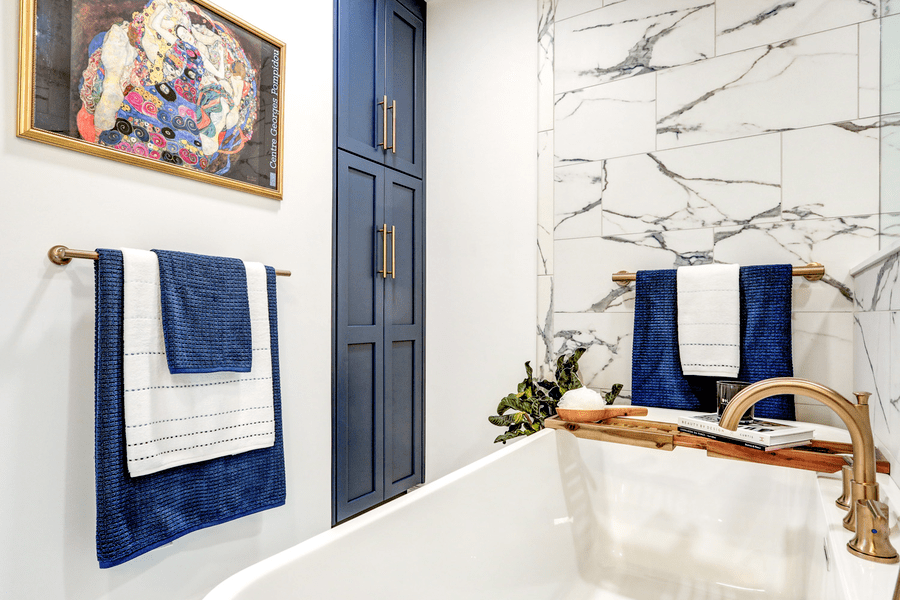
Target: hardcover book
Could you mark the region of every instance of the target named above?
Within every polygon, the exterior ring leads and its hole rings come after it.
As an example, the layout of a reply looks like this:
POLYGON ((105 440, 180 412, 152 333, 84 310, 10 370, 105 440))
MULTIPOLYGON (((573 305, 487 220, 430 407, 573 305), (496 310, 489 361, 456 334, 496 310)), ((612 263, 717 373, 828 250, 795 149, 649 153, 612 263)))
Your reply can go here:
POLYGON ((687 427, 679 426, 678 431, 684 433, 714 440, 765 451, 771 451, 800 446, 809 444, 811 440, 807 439, 771 445, 765 445, 739 439, 729 438, 706 431, 692 429, 687 427))
POLYGON ((807 425, 791 425, 756 419, 741 421, 736 431, 730 431, 719 426, 719 416, 715 413, 687 416, 679 416, 678 422, 679 429, 683 428, 715 435, 722 439, 753 443, 763 447, 780 446, 796 442, 801 443, 812 439, 815 427, 807 425))

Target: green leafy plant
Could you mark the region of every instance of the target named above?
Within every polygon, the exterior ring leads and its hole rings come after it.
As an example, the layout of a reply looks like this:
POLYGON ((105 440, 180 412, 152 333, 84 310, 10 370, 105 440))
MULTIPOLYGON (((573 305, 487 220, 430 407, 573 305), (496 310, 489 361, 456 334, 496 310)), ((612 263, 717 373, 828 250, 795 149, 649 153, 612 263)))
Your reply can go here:
MULTIPOLYGON (((530 362, 525 362, 526 378, 518 385, 516 393, 511 393, 501 400, 497 409, 497 414, 488 417, 489 422, 497 426, 507 428, 506 432, 498 436, 493 442, 504 442, 517 437, 530 435, 542 429, 546 418, 555 415, 557 405, 566 391, 583 387, 577 375, 578 361, 585 352, 585 348, 579 348, 570 356, 560 355, 556 361, 555 381, 541 380, 535 382, 530 362)), ((616 384, 611 392, 605 395, 606 404, 612 403, 621 388, 621 384, 616 384)))

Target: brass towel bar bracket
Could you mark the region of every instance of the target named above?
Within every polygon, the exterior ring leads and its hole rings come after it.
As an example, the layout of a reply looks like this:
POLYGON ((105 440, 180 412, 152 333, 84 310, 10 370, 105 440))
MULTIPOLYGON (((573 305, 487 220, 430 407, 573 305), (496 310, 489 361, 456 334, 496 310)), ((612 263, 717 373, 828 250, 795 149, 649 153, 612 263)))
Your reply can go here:
MULTIPOLYGON (((810 281, 817 281, 823 278, 825 274, 825 267, 819 263, 812 262, 804 266, 794 266, 792 272, 792 276, 801 276, 810 281)), ((612 274, 612 280, 622 287, 636 279, 636 273, 622 271, 612 274)))
MULTIPOLYGON (((82 259, 99 260, 99 254, 94 251, 90 251, 71 249, 61 245, 55 245, 48 252, 48 257, 54 264, 61 265, 67 265, 73 258, 82 259)), ((279 276, 291 277, 291 272, 286 270, 276 270, 275 274, 279 276)))

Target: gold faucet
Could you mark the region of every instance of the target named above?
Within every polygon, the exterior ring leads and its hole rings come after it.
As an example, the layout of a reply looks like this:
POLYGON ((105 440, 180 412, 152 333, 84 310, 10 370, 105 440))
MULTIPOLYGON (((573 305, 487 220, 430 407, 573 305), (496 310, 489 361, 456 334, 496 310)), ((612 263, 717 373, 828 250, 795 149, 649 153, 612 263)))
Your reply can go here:
MULTIPOLYGON (((849 551, 857 556, 878 562, 899 562, 900 557, 889 542, 889 529, 885 527, 857 529, 857 514, 870 510, 887 511, 887 506, 879 502, 879 491, 875 476, 875 450, 868 410, 868 393, 857 393, 858 404, 853 404, 835 391, 818 383, 798 378, 781 377, 759 381, 745 388, 729 402, 720 420, 720 426, 733 431, 737 429, 741 416, 758 401, 777 394, 799 394, 821 402, 833 410, 845 424, 850 433, 853 451, 852 476, 850 483, 850 494, 849 511, 843 522, 845 528, 858 533, 848 545, 849 551)), ((867 523, 871 520, 867 514, 860 518, 867 523)))

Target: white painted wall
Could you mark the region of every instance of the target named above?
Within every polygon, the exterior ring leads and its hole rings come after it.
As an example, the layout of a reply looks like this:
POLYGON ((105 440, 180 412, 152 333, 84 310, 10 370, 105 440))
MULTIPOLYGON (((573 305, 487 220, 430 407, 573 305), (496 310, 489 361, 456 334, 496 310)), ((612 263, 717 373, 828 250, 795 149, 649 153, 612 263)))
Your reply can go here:
MULTIPOLYGON (((92 600, 196 599, 235 571, 330 527, 331 385, 332 76, 332 2, 217 0, 217 4, 287 42, 285 158, 288 174, 282 203, 18 139, 14 137, 18 2, 4 2, 0 8, 0 61, 4 93, 0 98, 0 172, 5 183, 0 198, 0 445, 3 457, 0 469, 0 598, 92 600), (93 265, 84 260, 60 268, 46 260, 47 249, 58 243, 81 249, 108 247, 167 248, 248 258, 293 271, 293 278, 278 280, 280 342, 288 496, 286 506, 197 532, 120 566, 100 571, 95 558, 93 432, 93 265)), ((522 362, 533 359, 535 184, 534 4, 532 0, 429 2, 427 51, 428 85, 427 477, 432 480, 498 448, 490 442, 499 431, 485 421, 498 402, 523 377, 522 362)))
POLYGON ((0 95, 0 162, 4 184, 0 197, 0 264, 0 446, 2 453, 0 507, 0 597, 11 599, 198 599, 228 574, 330 527, 331 365, 330 357, 332 178, 332 3, 328 2, 217 0, 218 4, 287 43, 285 158, 288 172, 283 203, 14 138, 18 2, 3 2, 0 8, 2 83, 6 93, 0 95), (287 480, 287 506, 194 533, 118 567, 101 571, 96 562, 93 442, 93 264, 80 259, 63 268, 49 263, 45 252, 56 243, 85 250, 100 247, 166 248, 246 258, 293 271, 293 277, 278 279, 280 345, 287 480), (310 49, 315 47, 315 60, 308 59, 310 49))
POLYGON ((503 430, 487 423, 487 416, 496 410, 497 403, 525 377, 523 362, 534 359, 534 332, 532 324, 537 302, 534 281, 536 209, 536 98, 535 3, 531 0, 433 0, 428 2, 426 49, 427 91, 427 201, 426 399, 426 475, 429 482, 500 447, 491 441, 503 430))

